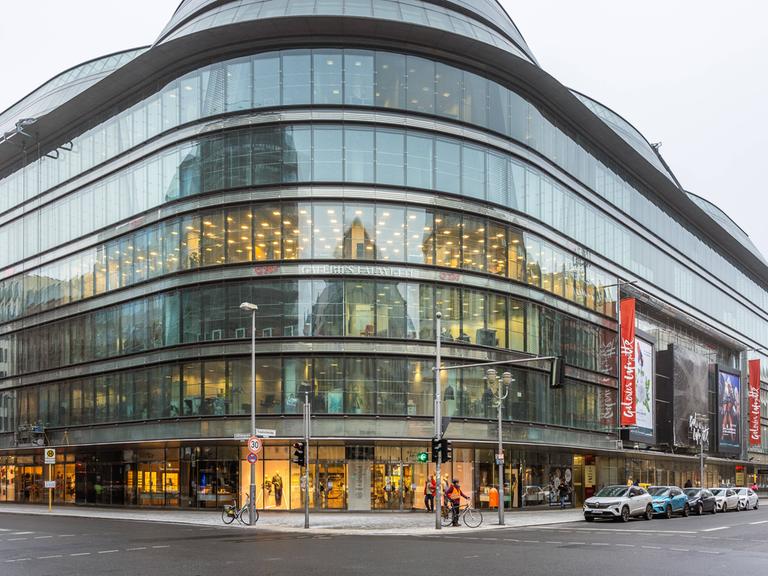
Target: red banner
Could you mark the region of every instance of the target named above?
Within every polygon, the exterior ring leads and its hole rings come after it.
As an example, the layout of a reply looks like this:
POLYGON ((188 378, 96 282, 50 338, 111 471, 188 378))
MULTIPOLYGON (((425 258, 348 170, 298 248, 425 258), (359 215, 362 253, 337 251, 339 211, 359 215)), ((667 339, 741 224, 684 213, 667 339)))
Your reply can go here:
POLYGON ((753 446, 761 444, 760 406, 760 359, 756 359, 748 361, 749 371, 749 389, 748 393, 749 403, 749 444, 753 446))
POLYGON ((621 369, 619 377, 620 391, 620 405, 621 409, 620 426, 627 426, 636 425, 636 385, 635 362, 635 298, 627 298, 620 301, 620 345, 621 369))

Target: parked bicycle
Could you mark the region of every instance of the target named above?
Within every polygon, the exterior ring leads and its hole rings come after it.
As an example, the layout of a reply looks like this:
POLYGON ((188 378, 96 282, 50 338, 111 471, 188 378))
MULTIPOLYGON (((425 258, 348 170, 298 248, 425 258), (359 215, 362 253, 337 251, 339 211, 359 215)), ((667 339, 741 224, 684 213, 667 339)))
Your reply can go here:
MULTIPOLYGON (((237 519, 244 525, 250 525, 249 516, 249 500, 247 499, 245 504, 241 507, 238 507, 236 500, 233 500, 233 504, 225 505, 222 511, 222 521, 226 524, 230 524, 237 519)), ((259 517, 258 509, 254 509, 254 523, 258 521, 259 517)))
MULTIPOLYGON (((472 528, 477 528, 482 524, 483 520, 482 512, 478 509, 472 507, 470 502, 459 507, 459 521, 463 521, 466 526, 472 528)), ((443 506, 441 512, 441 523, 443 527, 449 527, 452 523, 452 510, 450 506, 443 506)))

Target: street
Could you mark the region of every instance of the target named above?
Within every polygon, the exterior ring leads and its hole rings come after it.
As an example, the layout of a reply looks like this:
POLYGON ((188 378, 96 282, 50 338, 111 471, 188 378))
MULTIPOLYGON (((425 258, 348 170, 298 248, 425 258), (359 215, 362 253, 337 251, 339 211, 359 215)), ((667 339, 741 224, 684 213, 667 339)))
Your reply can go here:
POLYGON ((66 576, 155 574, 192 576, 218 575, 233 569, 237 573, 267 575, 328 575, 341 576, 367 573, 392 576, 438 574, 442 576, 515 572, 533 576, 559 574, 608 574, 620 569, 624 576, 655 574, 695 575, 718 574, 736 569, 761 573, 768 564, 768 506, 759 510, 654 521, 633 520, 626 524, 607 522, 575 522, 523 528, 509 528, 452 534, 450 529, 422 536, 352 536, 323 533, 277 532, 232 526, 206 527, 146 522, 0 513, 0 573, 4 576, 66 576))

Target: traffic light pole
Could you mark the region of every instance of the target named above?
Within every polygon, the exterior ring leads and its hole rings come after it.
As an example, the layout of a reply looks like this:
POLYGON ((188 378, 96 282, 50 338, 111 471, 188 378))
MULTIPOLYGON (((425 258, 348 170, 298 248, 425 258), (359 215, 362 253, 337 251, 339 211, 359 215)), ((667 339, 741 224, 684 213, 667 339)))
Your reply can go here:
MULTIPOLYGON (((442 438, 441 421, 441 324, 442 315, 441 312, 436 312, 436 355, 435 359, 436 363, 435 368, 435 397, 434 414, 435 436, 438 441, 442 438)), ((441 451, 438 450, 436 461, 436 491, 433 504, 435 512, 435 530, 441 530, 441 516, 443 501, 444 500, 441 473, 441 451)))
MULTIPOLYGON (((255 349, 256 309, 252 310, 252 326, 251 333, 252 337, 251 344, 251 401, 250 405, 251 427, 251 436, 256 436, 256 430, 255 403, 256 402, 255 383, 255 349)), ((255 459, 250 462, 250 470, 249 503, 248 510, 249 526, 253 526, 255 522, 256 488, 256 472, 255 459)))
POLYGON ((310 406, 307 392, 305 392, 304 413, 304 457, 305 461, 304 474, 305 493, 304 512, 304 528, 309 529, 309 456, 310 452, 309 448, 310 428, 310 406))

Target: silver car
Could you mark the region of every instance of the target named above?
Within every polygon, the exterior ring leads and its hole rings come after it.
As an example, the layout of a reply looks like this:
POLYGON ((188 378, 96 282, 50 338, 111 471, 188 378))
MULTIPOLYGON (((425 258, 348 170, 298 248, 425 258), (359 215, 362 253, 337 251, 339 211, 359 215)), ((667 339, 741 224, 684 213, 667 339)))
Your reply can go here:
POLYGON ((739 499, 738 509, 743 510, 758 509, 759 505, 759 499, 756 493, 751 488, 743 487, 737 487, 733 489, 737 492, 739 499))
POLYGON ((632 517, 641 517, 650 521, 653 517, 652 499, 647 491, 638 486, 614 485, 602 488, 596 495, 587 499, 583 506, 585 520, 590 522, 597 518, 609 518, 626 522, 632 517))

